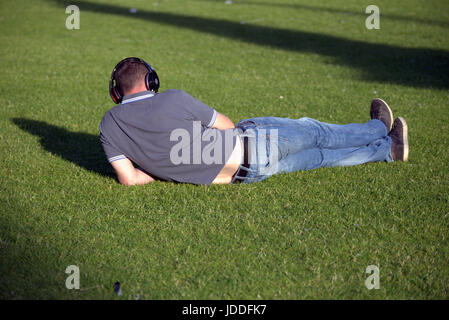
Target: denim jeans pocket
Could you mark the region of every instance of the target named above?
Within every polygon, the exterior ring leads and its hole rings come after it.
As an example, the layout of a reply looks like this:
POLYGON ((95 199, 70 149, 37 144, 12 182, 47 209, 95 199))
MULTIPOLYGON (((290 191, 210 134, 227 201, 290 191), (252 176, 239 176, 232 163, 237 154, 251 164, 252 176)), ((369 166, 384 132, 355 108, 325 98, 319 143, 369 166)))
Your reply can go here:
POLYGON ((290 154, 289 141, 288 137, 280 135, 277 129, 266 128, 262 134, 259 129, 259 135, 262 136, 261 139, 266 141, 266 147, 268 158, 271 160, 268 162, 279 161, 285 158, 290 154))

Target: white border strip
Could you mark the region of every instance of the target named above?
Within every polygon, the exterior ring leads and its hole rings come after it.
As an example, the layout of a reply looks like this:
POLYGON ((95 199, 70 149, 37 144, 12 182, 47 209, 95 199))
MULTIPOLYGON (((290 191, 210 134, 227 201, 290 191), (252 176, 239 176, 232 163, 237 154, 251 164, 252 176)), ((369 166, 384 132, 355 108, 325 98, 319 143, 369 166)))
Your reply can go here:
POLYGON ((147 94, 142 96, 140 96, 128 99, 122 102, 121 104, 126 104, 128 103, 137 101, 141 100, 151 97, 155 96, 154 95, 154 93, 149 93, 151 94, 147 94))
POLYGON ((117 155, 119 156, 115 156, 108 159, 109 162, 111 163, 118 160, 125 159, 126 159, 126 156, 124 155, 117 155))
POLYGON ((207 127, 212 127, 212 126, 215 122, 218 115, 218 113, 214 108, 214 112, 211 120, 207 127))

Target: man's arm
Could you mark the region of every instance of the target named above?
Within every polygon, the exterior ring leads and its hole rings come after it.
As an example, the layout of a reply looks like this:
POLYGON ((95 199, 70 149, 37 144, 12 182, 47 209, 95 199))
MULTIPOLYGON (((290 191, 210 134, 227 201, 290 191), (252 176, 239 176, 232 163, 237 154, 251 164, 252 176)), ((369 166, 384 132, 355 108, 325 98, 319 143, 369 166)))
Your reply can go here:
POLYGON ((128 186, 135 185, 139 185, 149 183, 155 180, 150 176, 144 172, 140 170, 135 168, 130 160, 126 158, 127 159, 122 159, 114 161, 111 164, 117 174, 118 179, 121 184, 128 186))
POLYGON ((235 127, 232 121, 226 116, 222 114, 218 113, 215 121, 213 125, 212 124, 212 128, 216 128, 222 130, 230 129, 235 127))

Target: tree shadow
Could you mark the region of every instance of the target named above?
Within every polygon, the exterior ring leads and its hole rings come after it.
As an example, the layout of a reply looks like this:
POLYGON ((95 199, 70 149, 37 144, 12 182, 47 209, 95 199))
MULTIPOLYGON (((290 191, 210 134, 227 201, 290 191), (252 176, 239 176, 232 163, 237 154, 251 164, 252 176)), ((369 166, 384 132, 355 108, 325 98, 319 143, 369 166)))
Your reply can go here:
MULTIPOLYGON (((316 33, 247 24, 226 20, 200 17, 153 11, 140 10, 136 13, 131 13, 128 8, 108 4, 74 0, 69 2, 78 6, 82 12, 87 11, 123 16, 136 19, 141 19, 157 23, 184 28, 263 46, 298 52, 312 53, 331 58, 333 64, 341 64, 361 71, 361 81, 384 82, 414 87, 445 89, 449 88, 449 51, 426 48, 407 48, 391 45, 369 43, 316 33)), ((69 4, 64 0, 49 0, 61 4, 69 4)))
POLYGON ((42 121, 20 118, 13 118, 11 121, 21 129, 31 134, 39 137, 41 146, 47 151, 73 163, 85 169, 101 175, 110 177, 116 179, 111 167, 107 162, 99 140, 99 136, 86 133, 72 132, 60 127, 49 124, 42 121))
MULTIPOLYGON (((249 2, 245 1, 233 1, 232 4, 234 5, 251 6, 268 6, 272 7, 294 9, 311 11, 320 12, 325 12, 338 14, 351 15, 358 15, 366 18, 368 16, 363 10, 359 11, 352 11, 335 8, 314 6, 303 4, 282 3, 277 1, 273 2, 267 2, 253 1, 249 2)), ((433 20, 416 17, 406 16, 388 13, 385 13, 380 6, 381 14, 381 19, 385 18, 388 19, 409 22, 430 25, 439 26, 445 28, 449 28, 449 22, 437 20, 433 20)), ((214 2, 218 4, 222 4, 225 2, 222 0, 197 0, 195 1, 210 2, 214 2)))

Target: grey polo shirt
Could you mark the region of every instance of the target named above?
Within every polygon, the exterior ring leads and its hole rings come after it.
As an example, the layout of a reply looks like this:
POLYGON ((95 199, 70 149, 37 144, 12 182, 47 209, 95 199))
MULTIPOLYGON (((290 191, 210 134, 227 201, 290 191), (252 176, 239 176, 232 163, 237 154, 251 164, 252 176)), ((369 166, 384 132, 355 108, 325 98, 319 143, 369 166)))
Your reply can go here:
POLYGON ((238 135, 238 129, 219 130, 210 126, 214 125, 218 112, 181 90, 167 90, 157 94, 147 91, 125 96, 121 104, 106 112, 100 124, 100 140, 107 158, 109 162, 127 158, 142 169, 151 175, 162 180, 210 185, 229 158, 235 146, 235 140, 238 135))

